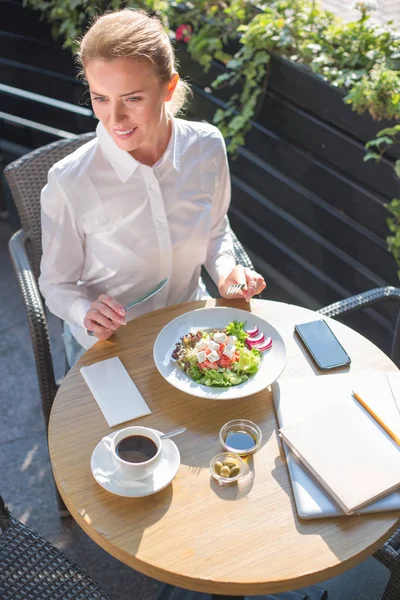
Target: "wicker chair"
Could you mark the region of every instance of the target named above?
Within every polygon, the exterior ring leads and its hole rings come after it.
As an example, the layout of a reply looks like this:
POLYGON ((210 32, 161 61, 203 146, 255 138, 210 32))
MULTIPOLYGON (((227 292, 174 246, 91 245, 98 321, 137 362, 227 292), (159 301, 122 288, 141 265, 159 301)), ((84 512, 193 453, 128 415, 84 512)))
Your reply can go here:
POLYGON ((0 600, 110 600, 109 596, 104 593, 91 579, 55 547, 22 523, 11 516, 0 495, 0 600))
MULTIPOLYGON (((9 249, 23 299, 28 320, 34 353, 37 376, 40 390, 43 412, 47 428, 51 409, 58 387, 55 378, 45 310, 37 282, 40 271, 40 263, 42 252, 41 241, 40 192, 46 183, 48 171, 54 163, 60 160, 83 144, 91 140, 95 134, 89 133, 71 139, 54 142, 31 152, 11 163, 5 168, 4 173, 20 217, 22 228, 13 235, 9 243, 9 249)), ((253 269, 252 263, 236 236, 232 233, 237 262, 253 269)), ((211 295, 215 295, 216 287, 208 277, 206 283, 211 295)), ((61 516, 67 516, 66 508, 57 492, 61 516)))
MULTIPOLYGON (((318 311, 321 314, 330 317, 335 318, 353 311, 368 307, 378 302, 386 300, 400 301, 400 289, 390 286, 387 287, 377 288, 334 303, 323 308, 318 311)), ((390 570, 390 577, 382 599, 383 600, 399 600, 400 596, 400 528, 394 534, 373 556, 385 565, 390 570)), ((400 368, 400 311, 399 313, 393 334, 391 357, 395 364, 400 368)))

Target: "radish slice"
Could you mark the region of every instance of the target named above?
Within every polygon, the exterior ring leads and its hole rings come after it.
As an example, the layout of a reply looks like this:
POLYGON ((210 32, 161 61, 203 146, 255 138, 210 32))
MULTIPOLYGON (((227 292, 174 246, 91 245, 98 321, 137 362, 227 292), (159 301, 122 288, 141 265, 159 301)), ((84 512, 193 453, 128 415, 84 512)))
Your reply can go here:
POLYGON ((272 338, 270 337, 262 343, 256 346, 252 346, 254 347, 260 351, 265 351, 272 347, 272 338))
POLYGON ((255 327, 249 330, 246 330, 246 333, 251 337, 255 336, 259 334, 259 331, 256 325, 255 327))
POLYGON ((259 344, 265 341, 265 338, 263 333, 261 332, 256 336, 250 337, 252 338, 247 338, 246 341, 247 345, 252 346, 259 344))

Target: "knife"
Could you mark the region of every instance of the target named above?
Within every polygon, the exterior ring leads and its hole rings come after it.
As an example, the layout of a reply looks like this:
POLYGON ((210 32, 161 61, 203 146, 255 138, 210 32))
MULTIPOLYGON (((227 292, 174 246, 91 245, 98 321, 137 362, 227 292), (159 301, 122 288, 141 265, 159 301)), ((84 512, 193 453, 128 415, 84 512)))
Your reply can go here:
MULTIPOLYGON (((166 277, 147 292, 141 296, 135 299, 124 307, 126 312, 127 312, 135 306, 141 303, 150 298, 162 290, 169 280, 170 279, 166 277)), ((92 337, 96 332, 89 330, 86 332, 92 337)))
POLYGON ((124 307, 126 311, 128 311, 135 306, 150 298, 159 292, 167 283, 169 279, 168 277, 167 277, 154 286, 154 287, 143 295, 137 298, 130 303, 128 304, 124 307))

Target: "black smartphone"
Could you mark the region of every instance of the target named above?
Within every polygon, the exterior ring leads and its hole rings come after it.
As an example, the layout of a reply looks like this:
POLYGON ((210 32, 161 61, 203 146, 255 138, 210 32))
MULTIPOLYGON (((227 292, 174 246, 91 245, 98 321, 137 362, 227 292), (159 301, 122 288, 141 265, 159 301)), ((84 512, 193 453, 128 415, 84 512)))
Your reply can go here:
POLYGON ((322 319, 301 324, 295 325, 295 331, 309 352, 318 367, 322 370, 329 370, 345 366, 350 364, 351 360, 346 352, 330 328, 326 321, 322 319))

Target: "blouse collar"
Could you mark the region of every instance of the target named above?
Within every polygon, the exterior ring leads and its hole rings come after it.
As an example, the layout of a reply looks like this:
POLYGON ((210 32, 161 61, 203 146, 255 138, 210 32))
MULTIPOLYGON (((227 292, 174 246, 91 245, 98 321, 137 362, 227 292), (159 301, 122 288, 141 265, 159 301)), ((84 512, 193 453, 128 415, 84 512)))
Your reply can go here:
MULTIPOLYGON (((100 121, 96 127, 96 132, 100 147, 106 157, 109 161, 117 175, 124 184, 136 170, 141 163, 138 161, 126 151, 119 148, 106 129, 100 121)), ((172 128, 172 133, 167 147, 164 153, 153 167, 158 168, 168 161, 178 173, 180 170, 180 149, 181 149, 177 124, 174 118, 171 116, 172 128)))

